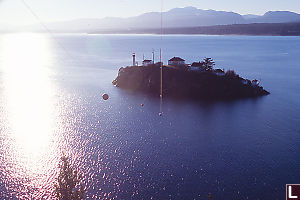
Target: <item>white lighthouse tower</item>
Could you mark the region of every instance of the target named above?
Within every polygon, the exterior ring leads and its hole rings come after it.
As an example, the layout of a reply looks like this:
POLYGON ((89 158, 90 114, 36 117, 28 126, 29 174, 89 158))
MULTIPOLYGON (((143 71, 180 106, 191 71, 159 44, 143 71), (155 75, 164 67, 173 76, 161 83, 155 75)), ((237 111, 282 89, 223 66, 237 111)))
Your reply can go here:
POLYGON ((134 53, 132 54, 133 60, 133 65, 131 66, 136 66, 136 54, 134 53))

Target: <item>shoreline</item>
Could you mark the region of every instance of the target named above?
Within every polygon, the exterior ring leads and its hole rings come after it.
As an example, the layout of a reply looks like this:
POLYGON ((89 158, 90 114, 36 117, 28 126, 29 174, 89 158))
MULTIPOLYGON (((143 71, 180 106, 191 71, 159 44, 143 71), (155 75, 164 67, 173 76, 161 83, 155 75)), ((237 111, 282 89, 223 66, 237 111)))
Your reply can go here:
MULTIPOLYGON (((224 71, 219 73, 215 70, 209 71, 193 71, 187 67, 175 68, 176 67, 163 65, 163 74, 164 86, 163 88, 164 96, 170 98, 192 100, 209 100, 214 101, 235 100, 240 99, 255 98, 269 95, 270 93, 260 86, 257 80, 250 81, 249 79, 245 79, 241 77, 233 71, 229 70, 225 73, 224 71)), ((130 91, 141 93, 151 94, 158 97, 160 96, 160 65, 156 64, 146 66, 129 66, 124 68, 120 68, 117 78, 111 83, 119 88, 130 91)))

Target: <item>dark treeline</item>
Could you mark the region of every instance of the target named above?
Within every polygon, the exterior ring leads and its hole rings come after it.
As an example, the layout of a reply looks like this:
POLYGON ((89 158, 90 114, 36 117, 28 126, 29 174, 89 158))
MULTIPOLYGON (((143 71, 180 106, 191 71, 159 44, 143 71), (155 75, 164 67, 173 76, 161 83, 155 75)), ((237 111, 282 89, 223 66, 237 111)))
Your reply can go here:
MULTIPOLYGON (((215 35, 259 35, 282 36, 300 36, 300 22, 298 23, 265 23, 243 24, 224 25, 212 26, 194 27, 176 28, 167 28, 163 29, 164 34, 192 34, 215 35)), ((128 29, 126 30, 101 30, 91 32, 93 33, 106 33, 127 34, 160 34, 161 30, 159 29, 128 29)))

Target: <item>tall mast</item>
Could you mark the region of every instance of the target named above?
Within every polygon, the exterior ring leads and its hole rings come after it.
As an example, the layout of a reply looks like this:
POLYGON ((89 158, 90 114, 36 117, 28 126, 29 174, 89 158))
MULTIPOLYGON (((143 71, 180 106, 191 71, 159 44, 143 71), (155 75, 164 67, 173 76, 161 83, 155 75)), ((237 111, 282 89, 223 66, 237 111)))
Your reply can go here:
POLYGON ((155 59, 154 50, 154 48, 152 52, 153 60, 153 64, 155 64, 155 59))
MULTIPOLYGON (((161 81, 160 88, 160 110, 159 115, 162 116, 162 112, 163 98, 163 71, 162 54, 162 48, 160 48, 160 66, 161 64, 160 69, 160 83, 161 81)), ((163 31, 163 0, 161 0, 161 45, 162 47, 163 31)))

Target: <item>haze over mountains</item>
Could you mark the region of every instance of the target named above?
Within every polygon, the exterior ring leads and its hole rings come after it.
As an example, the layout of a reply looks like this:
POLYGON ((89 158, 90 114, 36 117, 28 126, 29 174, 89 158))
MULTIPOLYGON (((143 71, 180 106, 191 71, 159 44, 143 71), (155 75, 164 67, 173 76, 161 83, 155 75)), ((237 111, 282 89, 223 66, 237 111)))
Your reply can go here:
MULTIPOLYGON (((287 11, 270 11, 261 16, 257 15, 242 15, 232 12, 198 9, 194 7, 187 7, 183 8, 176 8, 163 13, 163 28, 181 28, 194 27, 209 26, 224 25, 241 24, 264 23, 281 23, 300 22, 300 14, 287 11)), ((160 28, 161 13, 157 12, 149 12, 135 17, 123 18, 109 17, 101 19, 80 19, 69 21, 50 23, 46 26, 51 30, 59 32, 101 32, 110 30, 127 30, 154 29, 160 28)), ((22 30, 29 30, 44 31, 40 25, 34 25, 32 26, 22 27, 22 30)))
MULTIPOLYGON (((163 13, 163 20, 164 28, 185 27, 210 26, 219 25, 241 24, 258 23, 273 23, 296 22, 300 22, 300 14, 287 11, 270 11, 262 16, 254 15, 242 15, 232 12, 209 10, 203 10, 192 7, 186 7, 184 8, 176 8, 163 13)), ((56 29, 60 29, 64 30, 67 29, 75 31, 77 30, 114 29, 132 29, 155 28, 159 28, 161 15, 159 12, 149 12, 151 13, 146 13, 139 16, 127 18, 115 18, 111 17, 100 19, 82 19, 64 22, 49 24, 49 28, 56 29)))

